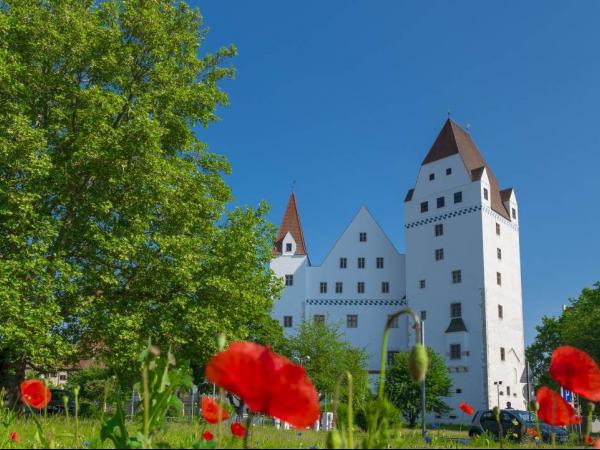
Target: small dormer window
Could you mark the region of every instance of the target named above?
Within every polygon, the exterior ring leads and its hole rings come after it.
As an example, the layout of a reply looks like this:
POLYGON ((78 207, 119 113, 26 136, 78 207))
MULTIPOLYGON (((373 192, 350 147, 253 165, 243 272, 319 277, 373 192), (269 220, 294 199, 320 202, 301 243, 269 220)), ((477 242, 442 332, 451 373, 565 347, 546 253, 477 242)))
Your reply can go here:
POLYGON ((292 244, 290 243, 286 243, 286 252, 292 252, 292 244))
POLYGON ((429 180, 432 181, 435 179, 435 173, 431 173, 429 176, 429 180))
POLYGON ((367 233, 365 232, 360 232, 359 235, 359 241, 362 242, 367 242, 367 233))
POLYGON ((446 170, 446 174, 447 176, 452 174, 452 168, 447 168, 446 170))
POLYGON ((483 195, 485 200, 488 200, 489 198, 489 193, 487 188, 483 188, 483 195))
POLYGON ((512 208, 512 218, 516 220, 517 216, 517 213, 515 208, 512 208))

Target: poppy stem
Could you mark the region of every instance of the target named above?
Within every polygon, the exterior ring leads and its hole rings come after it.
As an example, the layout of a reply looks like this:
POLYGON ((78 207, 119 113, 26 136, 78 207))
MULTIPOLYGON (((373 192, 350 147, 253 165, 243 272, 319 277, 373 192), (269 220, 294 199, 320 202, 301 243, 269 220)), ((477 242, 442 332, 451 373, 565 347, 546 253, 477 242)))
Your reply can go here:
POLYGON ((250 436, 252 424, 253 417, 254 413, 250 410, 248 410, 248 416, 246 420, 246 432, 244 436, 243 448, 246 449, 250 448, 249 446, 250 440, 250 436))
POLYGON ((353 378, 350 372, 346 370, 346 374, 348 382, 348 409, 347 414, 348 438, 347 442, 350 449, 354 449, 353 434, 353 378))
POLYGON ((143 400, 144 411, 143 412, 143 433, 145 440, 144 446, 148 444, 149 438, 149 431, 150 427, 149 420, 149 411, 150 407, 149 388, 148 365, 145 360, 142 365, 142 378, 143 400))
POLYGON ((411 316, 414 322, 414 328, 416 332, 416 340, 417 344, 422 344, 421 322, 419 318, 411 308, 406 307, 389 316, 384 331, 382 340, 380 360, 380 368, 378 392, 378 399, 383 401, 385 378, 386 363, 387 351, 387 347, 389 332, 398 317, 407 314, 411 316))

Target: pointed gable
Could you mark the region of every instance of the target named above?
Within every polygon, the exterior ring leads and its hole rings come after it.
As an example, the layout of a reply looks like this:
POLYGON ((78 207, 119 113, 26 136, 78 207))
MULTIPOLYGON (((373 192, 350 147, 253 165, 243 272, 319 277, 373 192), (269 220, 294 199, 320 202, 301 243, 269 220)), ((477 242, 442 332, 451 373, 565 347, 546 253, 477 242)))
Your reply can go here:
POLYGON ((288 232, 291 234, 296 243, 296 255, 307 255, 307 252, 300 220, 296 202, 295 194, 292 192, 289 198, 287 207, 280 227, 276 239, 274 250, 274 255, 282 255, 282 247, 283 241, 288 232))
POLYGON ((456 154, 460 155, 468 171, 471 175, 473 181, 479 180, 485 167, 490 182, 491 206, 493 210, 508 220, 510 220, 510 216, 504 205, 501 197, 499 185, 495 176, 492 171, 468 133, 454 122, 450 119, 448 119, 422 163, 424 165, 456 154))

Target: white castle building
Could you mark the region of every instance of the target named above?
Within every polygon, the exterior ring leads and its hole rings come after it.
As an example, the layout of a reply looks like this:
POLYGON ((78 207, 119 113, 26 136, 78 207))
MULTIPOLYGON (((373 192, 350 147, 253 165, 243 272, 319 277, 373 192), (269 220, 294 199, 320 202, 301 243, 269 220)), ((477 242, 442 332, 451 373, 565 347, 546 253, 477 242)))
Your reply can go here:
MULTIPOLYGON (((425 343, 444 357, 453 382, 453 395, 445 400, 454 411, 438 419, 449 421, 463 419, 457 405, 464 400, 476 409, 485 409, 511 402, 514 408, 522 409, 525 405, 524 352, 518 212, 516 197, 512 188, 501 190, 495 176, 467 132, 448 119, 421 165, 415 186, 407 192, 405 203, 406 254, 400 254, 367 209, 362 206, 319 267, 310 263, 294 193, 292 193, 278 234, 271 269, 285 280, 285 289, 280 300, 275 302, 272 316, 281 321, 287 334, 294 333, 297 325, 306 319, 340 324, 348 343, 368 350, 370 374, 378 374, 381 338, 388 315, 408 304, 425 322, 425 343)), ((398 351, 407 351, 415 340, 408 319, 402 319, 390 334, 388 360, 398 351)))

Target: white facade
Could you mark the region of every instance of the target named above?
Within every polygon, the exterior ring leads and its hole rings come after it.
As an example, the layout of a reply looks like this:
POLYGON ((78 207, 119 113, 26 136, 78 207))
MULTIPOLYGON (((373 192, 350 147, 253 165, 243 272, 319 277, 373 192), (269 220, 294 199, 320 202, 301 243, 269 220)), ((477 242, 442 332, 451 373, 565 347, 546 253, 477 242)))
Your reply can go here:
MULTIPOLYGON (((450 120, 445 125, 421 166, 414 189, 410 190, 405 200, 406 256, 398 252, 365 207, 361 208, 320 266, 310 265, 293 194, 280 230, 278 245, 271 267, 277 275, 288 278, 288 284, 280 300, 275 302, 273 316, 283 324, 287 333, 293 333, 296 325, 303 320, 323 320, 339 324, 351 345, 366 348, 370 355, 369 368, 372 374, 378 372, 381 337, 387 317, 406 303, 425 319, 426 344, 445 358, 452 378, 454 395, 446 400, 454 410, 440 420, 463 420, 457 404, 464 400, 478 410, 498 405, 498 392, 502 408, 509 400, 514 408, 524 409, 524 349, 518 217, 518 207, 513 189, 500 191, 495 177, 467 133, 450 120), (342 292, 336 291, 336 283, 342 283, 342 292), (346 257, 346 267, 339 261, 346 257), (302 240, 299 248, 295 239, 302 240)), ((398 330, 392 330, 389 351, 407 351, 414 340, 408 332, 407 321, 400 321, 398 330)))

